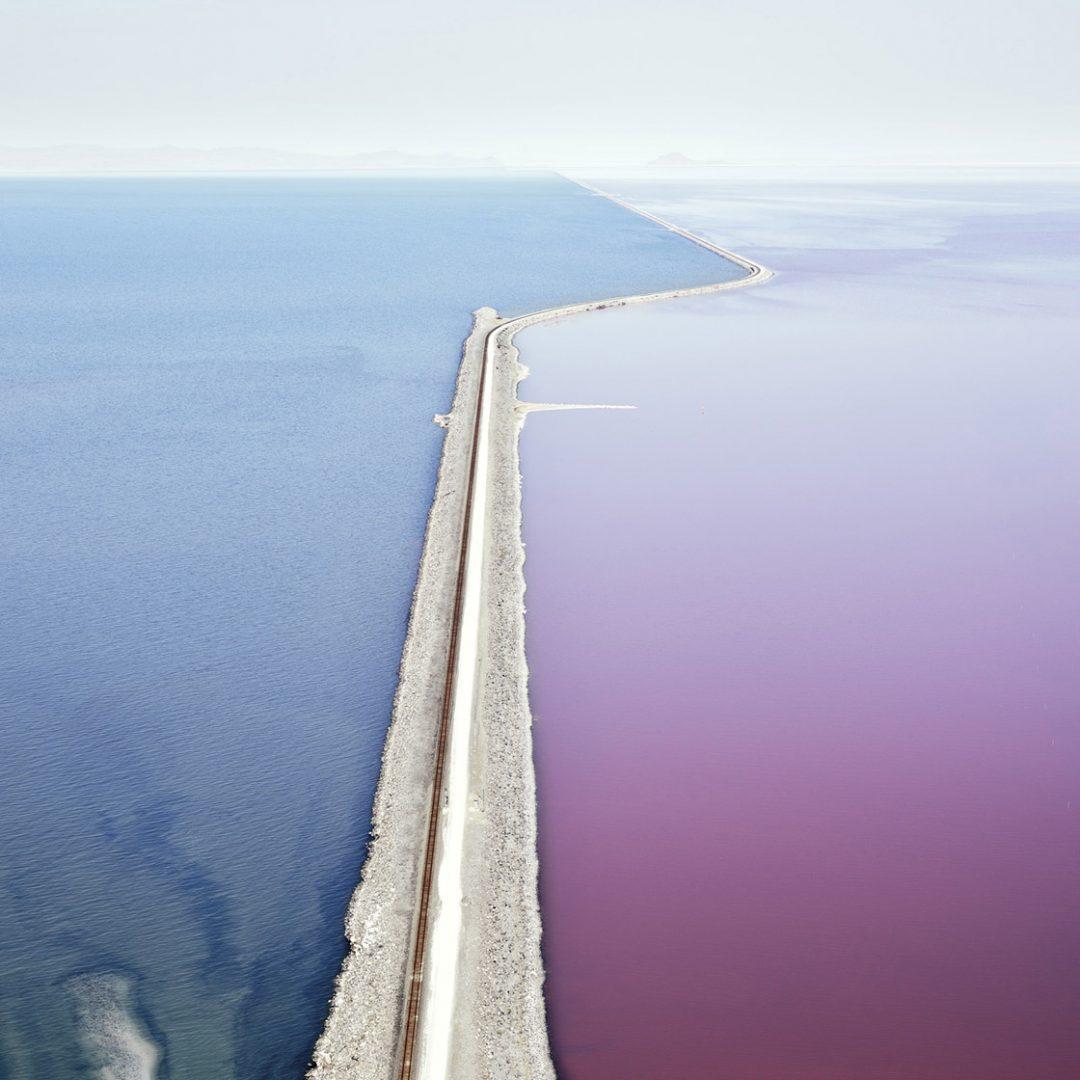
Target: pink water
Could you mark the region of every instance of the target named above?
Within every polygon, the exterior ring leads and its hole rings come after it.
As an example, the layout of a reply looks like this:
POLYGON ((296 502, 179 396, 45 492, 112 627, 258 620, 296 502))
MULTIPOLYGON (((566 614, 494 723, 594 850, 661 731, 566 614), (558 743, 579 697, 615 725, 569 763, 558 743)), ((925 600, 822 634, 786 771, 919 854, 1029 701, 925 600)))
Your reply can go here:
POLYGON ((540 803, 542 891, 551 1034, 564 1080, 1069 1080, 1080 1078, 1080 678, 1078 674, 1080 322, 1074 312, 1080 197, 1073 187, 980 185, 873 190, 788 186, 740 191, 627 190, 627 194, 781 270, 773 284, 743 293, 591 315, 521 335, 529 400, 632 402, 639 411, 534 413, 523 434, 528 631, 540 803))

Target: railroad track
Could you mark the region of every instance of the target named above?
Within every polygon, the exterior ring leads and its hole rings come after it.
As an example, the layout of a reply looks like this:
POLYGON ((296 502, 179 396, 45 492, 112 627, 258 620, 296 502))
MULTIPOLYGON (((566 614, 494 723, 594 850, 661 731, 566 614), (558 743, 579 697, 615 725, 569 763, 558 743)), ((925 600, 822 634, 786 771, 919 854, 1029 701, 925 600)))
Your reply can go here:
POLYGON ((449 641, 436 743, 434 772, 424 853, 418 909, 405 1007, 403 1047, 399 1080, 414 1080, 425 957, 428 944, 431 902, 446 772, 446 761, 458 674, 466 579, 474 517, 474 507, 479 457, 481 450, 481 427, 486 397, 489 392, 490 338, 500 328, 496 327, 487 336, 482 354, 473 419, 471 445, 449 641))

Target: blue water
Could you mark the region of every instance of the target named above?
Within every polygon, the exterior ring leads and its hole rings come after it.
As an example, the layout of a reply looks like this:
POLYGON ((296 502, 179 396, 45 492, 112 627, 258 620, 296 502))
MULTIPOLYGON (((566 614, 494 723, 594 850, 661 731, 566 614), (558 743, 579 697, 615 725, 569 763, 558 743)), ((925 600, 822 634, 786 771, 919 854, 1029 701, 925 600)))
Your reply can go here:
POLYGON ((89 1075, 110 1055, 116 1075, 192 1080, 302 1076, 344 951, 343 913, 363 860, 370 808, 441 441, 431 415, 447 409, 471 309, 486 303, 514 313, 569 301, 716 280, 739 272, 673 234, 553 176, 479 179, 6 181, 0 184, 0 419, 4 457, 0 529, 0 777, 4 821, 0 851, 0 1076, 54 1080, 89 1075))

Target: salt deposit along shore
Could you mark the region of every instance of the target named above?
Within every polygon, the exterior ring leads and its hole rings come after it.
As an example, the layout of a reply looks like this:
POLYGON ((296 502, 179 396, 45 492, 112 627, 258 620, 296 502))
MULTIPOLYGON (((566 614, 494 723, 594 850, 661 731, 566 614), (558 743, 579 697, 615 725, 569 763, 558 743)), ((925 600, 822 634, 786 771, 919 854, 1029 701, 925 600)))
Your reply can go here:
POLYGON ((502 320, 492 308, 479 308, 464 348, 452 410, 440 420, 447 429, 373 810, 372 838, 363 872, 347 912, 346 931, 351 947, 337 981, 327 1022, 315 1049, 310 1076, 322 1080, 502 1080, 553 1077, 545 1021, 537 887, 536 812, 524 635, 524 553, 521 531, 518 437, 525 413, 517 401, 517 385, 524 376, 513 337, 528 326, 605 308, 729 290, 765 282, 772 272, 647 213, 642 215, 745 269, 745 277, 719 284, 578 303, 502 320))

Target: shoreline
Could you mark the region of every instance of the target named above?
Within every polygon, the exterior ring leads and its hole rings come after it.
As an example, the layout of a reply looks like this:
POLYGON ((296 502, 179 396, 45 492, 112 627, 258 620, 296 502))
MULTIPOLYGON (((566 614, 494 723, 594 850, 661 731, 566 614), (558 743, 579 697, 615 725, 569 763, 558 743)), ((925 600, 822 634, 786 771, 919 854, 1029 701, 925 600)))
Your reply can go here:
POLYGON ((591 311, 731 290, 766 282, 772 271, 578 181, 570 181, 639 214, 745 269, 743 278, 707 285, 575 303, 501 320, 491 308, 479 308, 466 342, 447 428, 373 809, 371 845, 346 916, 346 935, 352 945, 336 980, 327 1022, 315 1048, 310 1076, 319 1080, 406 1080, 553 1078, 545 1018, 536 842, 536 803, 525 649, 524 566, 518 438, 527 410, 519 407, 517 385, 527 375, 513 338, 529 326, 591 311))

